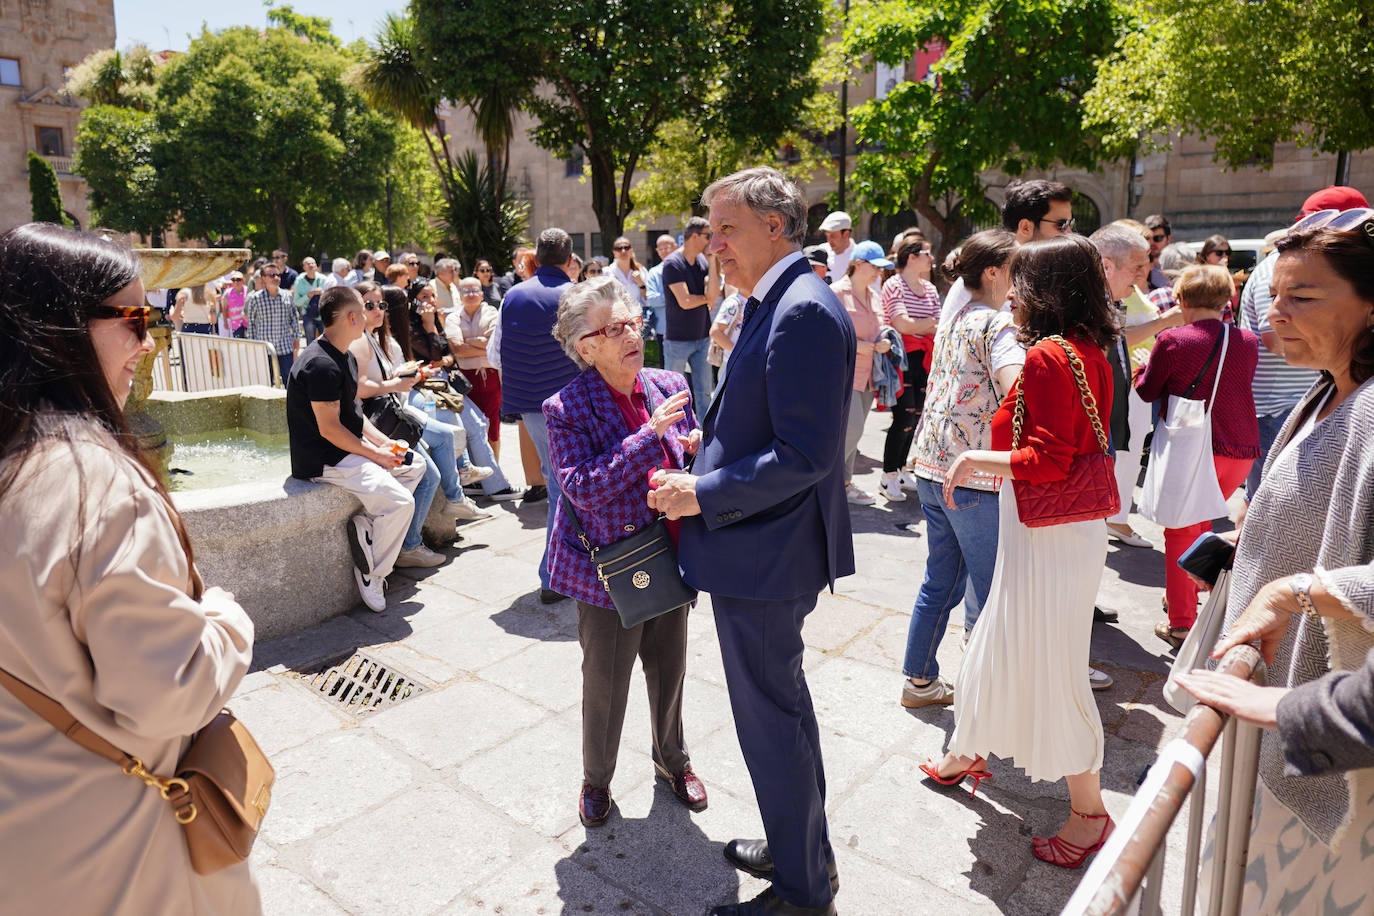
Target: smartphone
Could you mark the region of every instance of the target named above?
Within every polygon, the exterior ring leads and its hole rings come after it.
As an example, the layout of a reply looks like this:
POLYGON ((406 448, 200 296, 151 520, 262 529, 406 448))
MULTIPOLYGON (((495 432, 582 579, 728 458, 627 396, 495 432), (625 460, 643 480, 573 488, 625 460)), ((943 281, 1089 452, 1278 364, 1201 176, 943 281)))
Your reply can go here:
POLYGON ((1221 571, 1230 568, 1234 559, 1235 547, 1230 541, 1212 532, 1207 532, 1200 536, 1178 559, 1178 566, 1194 578, 1209 587, 1214 586, 1221 571))

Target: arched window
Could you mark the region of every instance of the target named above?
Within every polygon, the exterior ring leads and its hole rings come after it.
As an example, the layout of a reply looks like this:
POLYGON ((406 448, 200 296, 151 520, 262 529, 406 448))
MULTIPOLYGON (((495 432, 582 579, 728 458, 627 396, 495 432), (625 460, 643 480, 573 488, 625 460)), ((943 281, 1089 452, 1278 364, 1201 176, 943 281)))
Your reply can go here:
POLYGON ((1090 197, 1078 191, 1073 191, 1071 203, 1072 211, 1075 222, 1075 232, 1085 236, 1090 235, 1102 226, 1101 212, 1095 201, 1090 197))
POLYGON ((808 247, 825 241, 824 233, 820 231, 819 226, 830 211, 829 205, 823 201, 812 205, 808 208, 807 217, 808 226, 805 243, 808 247))

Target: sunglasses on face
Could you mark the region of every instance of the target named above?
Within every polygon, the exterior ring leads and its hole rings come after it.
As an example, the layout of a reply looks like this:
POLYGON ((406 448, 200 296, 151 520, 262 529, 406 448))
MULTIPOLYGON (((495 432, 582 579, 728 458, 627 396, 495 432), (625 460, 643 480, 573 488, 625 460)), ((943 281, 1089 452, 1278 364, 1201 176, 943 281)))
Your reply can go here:
POLYGON ((263 276, 267 279, 279 279, 281 274, 277 273, 264 273, 263 276))
POLYGON ((491 273, 493 268, 488 267, 482 268, 477 268, 477 273, 491 273))
POLYGON ((636 317, 627 320, 613 322, 600 329, 583 335, 580 339, 583 340, 600 335, 613 340, 623 335, 627 328, 637 331, 642 327, 643 321, 642 317, 636 317))
POLYGON ((617 252, 628 251, 632 250, 632 245, 613 245, 613 250, 617 252))
POLYGON ((418 260, 408 260, 404 262, 406 266, 418 266, 419 263, 418 260))
POLYGON ((379 304, 371 302, 364 302, 363 305, 364 309, 368 311, 373 311, 377 310, 381 307, 379 304))
POLYGON ((110 318, 123 318, 140 342, 147 333, 148 322, 151 312, 151 306, 112 306, 102 305, 95 308, 93 312, 93 317, 110 318))
POLYGON ((585 270, 585 276, 600 276, 602 273, 601 269, 596 268, 585 270))
POLYGON ((1152 234, 1152 241, 1156 243, 1160 243, 1165 241, 1170 237, 1166 234, 1152 234))
POLYGON ((1041 218, 1038 222, 1043 223, 1049 223, 1054 226, 1060 231, 1066 233, 1072 231, 1076 221, 1072 218, 1057 220, 1053 220, 1045 218, 1041 218))
POLYGON ((1229 258, 1232 253, 1230 249, 1217 249, 1210 252, 1213 256, 1229 258))

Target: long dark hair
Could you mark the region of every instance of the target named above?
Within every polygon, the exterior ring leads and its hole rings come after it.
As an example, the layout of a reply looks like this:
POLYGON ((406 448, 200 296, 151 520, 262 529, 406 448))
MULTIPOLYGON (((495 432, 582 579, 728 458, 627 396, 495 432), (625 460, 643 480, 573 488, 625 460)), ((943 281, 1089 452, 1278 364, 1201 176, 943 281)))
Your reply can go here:
MULTIPOLYGON (((0 235, 0 393, 0 457, 0 501, 18 486, 29 457, 45 441, 59 440, 72 447, 92 420, 111 435, 123 452, 147 470, 174 524, 192 573, 188 594, 199 600, 204 587, 193 566, 193 551, 180 516, 161 481, 158 465, 132 432, 104 374, 88 326, 100 305, 139 279, 139 261, 131 251, 104 238, 47 223, 27 223, 0 235)), ((87 486, 79 460, 72 461, 80 493, 79 525, 84 525, 87 486)))
POLYGON ((1018 339, 1028 346, 1048 336, 1079 334, 1104 349, 1113 344, 1119 335, 1119 318, 1110 297, 1100 254, 1089 240, 1079 235, 1071 234, 1024 245, 1018 248, 1011 260, 1011 279, 1017 305, 1018 339))
MULTIPOLYGON (((385 313, 386 319, 383 325, 384 333, 388 333, 398 343, 406 361, 414 359, 412 351, 410 317, 410 300, 405 290, 393 285, 386 285, 381 288, 385 305, 385 313)), ((385 338, 381 342, 385 348, 385 338)))
MULTIPOLYGON (((1359 298, 1368 303, 1374 303, 1374 218, 1348 230, 1320 228, 1290 233, 1279 240, 1276 246, 1281 255, 1291 252, 1307 251, 1320 255, 1335 273, 1351 285, 1359 298)), ((1359 385, 1374 376, 1374 330, 1367 326, 1354 340, 1351 355, 1350 374, 1355 384, 1359 385)), ((1323 371, 1329 378, 1331 373, 1323 371)))

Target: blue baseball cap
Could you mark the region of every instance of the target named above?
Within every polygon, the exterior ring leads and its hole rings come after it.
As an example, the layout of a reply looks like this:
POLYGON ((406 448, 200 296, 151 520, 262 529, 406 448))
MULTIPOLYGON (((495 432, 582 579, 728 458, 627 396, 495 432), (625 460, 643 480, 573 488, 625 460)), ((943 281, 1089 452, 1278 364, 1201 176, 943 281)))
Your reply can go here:
POLYGON ((880 245, 874 241, 866 240, 857 243, 851 260, 861 260, 880 268, 894 268, 893 262, 885 257, 885 253, 880 245))

